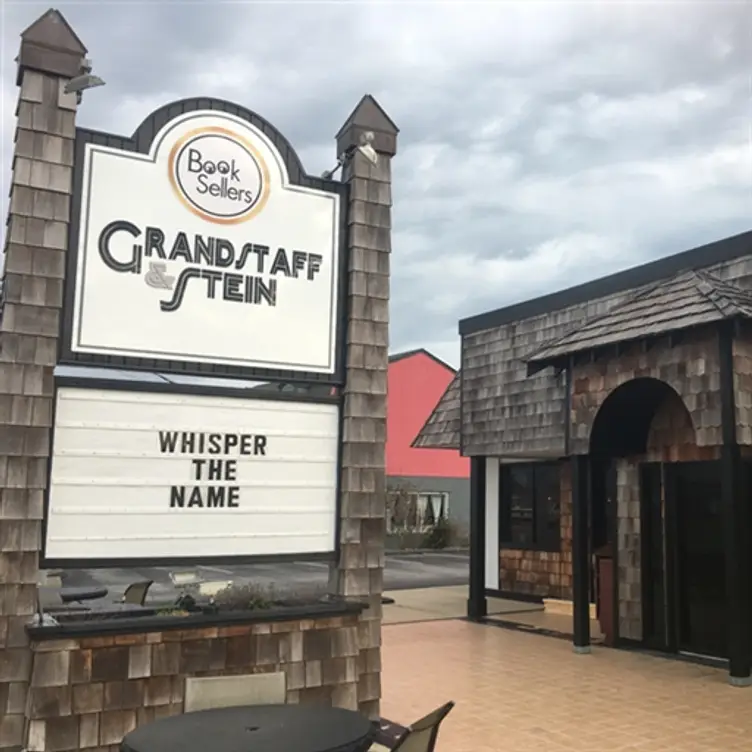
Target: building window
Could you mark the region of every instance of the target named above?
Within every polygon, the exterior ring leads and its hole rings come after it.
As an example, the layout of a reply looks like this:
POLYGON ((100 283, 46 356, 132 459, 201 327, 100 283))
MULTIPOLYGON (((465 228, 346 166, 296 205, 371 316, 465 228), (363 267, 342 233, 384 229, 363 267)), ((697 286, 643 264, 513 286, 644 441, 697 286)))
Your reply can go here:
POLYGON ((532 463, 528 464, 501 465, 499 492, 500 512, 500 544, 507 548, 530 549, 554 552, 560 551, 560 473, 558 463, 532 463))
POLYGON ((391 490, 388 496, 387 519, 387 533, 429 533, 439 521, 448 519, 449 494, 440 492, 419 492, 396 490, 391 490))

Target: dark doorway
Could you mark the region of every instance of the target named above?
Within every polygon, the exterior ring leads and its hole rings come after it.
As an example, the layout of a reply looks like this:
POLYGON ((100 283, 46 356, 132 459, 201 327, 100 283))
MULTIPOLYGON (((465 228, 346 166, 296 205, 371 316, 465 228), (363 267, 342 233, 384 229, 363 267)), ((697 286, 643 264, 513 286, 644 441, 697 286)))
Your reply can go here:
POLYGON ((613 645, 616 637, 616 626, 618 622, 618 598, 617 565, 615 560, 616 548, 616 505, 617 485, 616 464, 612 457, 593 457, 591 463, 590 484, 590 534, 589 549, 591 553, 590 586, 590 601, 596 605, 596 614, 606 645, 613 645))
MULTIPOLYGON (((604 556, 613 558, 615 545, 616 529, 615 509, 616 491, 616 463, 611 457, 594 457, 591 464, 590 527, 590 551, 598 558, 604 556)), ((598 568, 594 566, 591 570, 591 602, 598 603, 598 595, 600 588, 598 568)))
POLYGON ((709 462, 672 463, 664 466, 666 481, 665 495, 666 499, 667 552, 671 559, 672 623, 676 647, 679 651, 707 656, 728 657, 727 633, 728 626, 721 493, 721 462, 709 462))
POLYGON ((591 494, 591 549, 596 550, 612 545, 615 529, 616 466, 613 458, 607 457, 605 458, 593 458, 591 474, 592 489, 591 494))

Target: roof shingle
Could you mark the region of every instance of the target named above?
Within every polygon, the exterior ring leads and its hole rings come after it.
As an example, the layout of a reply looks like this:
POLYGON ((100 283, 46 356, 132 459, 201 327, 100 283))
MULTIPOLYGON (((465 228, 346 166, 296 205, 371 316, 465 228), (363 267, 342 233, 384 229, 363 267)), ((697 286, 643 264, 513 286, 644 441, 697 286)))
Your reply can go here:
POLYGON ((609 345, 661 335, 737 316, 752 318, 752 293, 702 271, 687 271, 640 292, 603 315, 588 321, 554 341, 550 341, 526 358, 530 365, 544 365, 565 356, 609 345))

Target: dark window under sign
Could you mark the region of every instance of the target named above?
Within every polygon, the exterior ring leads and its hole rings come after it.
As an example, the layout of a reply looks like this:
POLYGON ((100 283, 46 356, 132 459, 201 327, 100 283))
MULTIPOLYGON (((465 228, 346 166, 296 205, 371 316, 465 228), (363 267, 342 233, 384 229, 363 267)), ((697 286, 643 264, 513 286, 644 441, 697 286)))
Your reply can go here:
POLYGON ((500 465, 499 501, 500 505, 500 541, 502 546, 508 548, 530 549, 554 552, 560 551, 560 466, 556 463, 530 463, 530 464, 500 465))

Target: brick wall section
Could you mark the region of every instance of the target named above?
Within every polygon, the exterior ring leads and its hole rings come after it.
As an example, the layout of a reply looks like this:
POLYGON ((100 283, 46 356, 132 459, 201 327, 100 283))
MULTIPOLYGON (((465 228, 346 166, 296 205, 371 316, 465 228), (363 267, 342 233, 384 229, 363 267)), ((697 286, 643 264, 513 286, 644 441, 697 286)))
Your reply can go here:
POLYGON ((696 441, 696 432, 691 418, 683 402, 676 394, 666 399, 656 412, 651 425, 647 444, 648 451, 643 461, 650 462, 681 462, 713 460, 720 458, 720 448, 716 446, 697 446, 696 441))
POLYGON ((638 377, 652 377, 663 381, 672 387, 682 399, 692 418, 695 429, 696 443, 700 446, 721 445, 720 393, 720 371, 716 333, 712 331, 699 331, 685 343, 671 348, 666 340, 645 353, 637 345, 618 358, 576 367, 573 373, 572 420, 572 450, 575 454, 588 452, 590 432, 598 409, 613 390, 624 383, 638 377))
POLYGON ((340 560, 333 571, 333 589, 343 596, 365 600, 369 605, 360 619, 357 709, 376 720, 380 712, 381 630, 385 532, 386 470, 385 462, 389 320, 391 229, 391 158, 396 152, 396 129, 373 99, 367 96, 363 98, 338 136, 338 150, 340 154, 357 145, 361 134, 369 129, 377 134, 374 145, 379 155, 378 164, 374 167, 357 151, 345 164, 343 178, 350 188, 348 214, 348 284, 347 366, 344 399, 341 499, 340 560))
POLYGON ((737 441, 743 445, 752 445, 752 329, 748 325, 742 327, 734 342, 734 375, 737 421, 737 441))
POLYGON ((561 549, 559 553, 517 550, 501 548, 500 555, 500 590, 538 596, 548 598, 571 600, 572 592, 572 496, 570 468, 568 463, 561 463, 560 507, 561 511, 561 549))
POLYGON ((29 728, 28 752, 117 751, 123 736, 141 724, 184 712, 185 679, 189 676, 218 676, 285 671, 288 703, 315 703, 352 708, 357 698, 358 615, 353 615, 260 624, 32 643, 32 676, 28 702, 29 728))
POLYGON ((44 490, 46 486, 53 392, 53 370, 56 360, 68 226, 75 127, 75 97, 63 94, 64 78, 22 69, 6 244, 5 301, 0 331, 0 750, 20 750, 23 744, 24 710, 31 658, 23 627, 35 610, 44 490))

